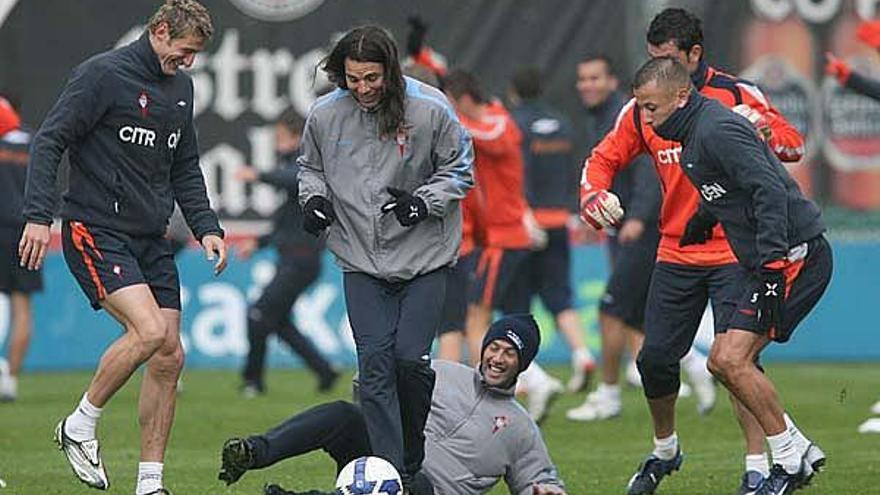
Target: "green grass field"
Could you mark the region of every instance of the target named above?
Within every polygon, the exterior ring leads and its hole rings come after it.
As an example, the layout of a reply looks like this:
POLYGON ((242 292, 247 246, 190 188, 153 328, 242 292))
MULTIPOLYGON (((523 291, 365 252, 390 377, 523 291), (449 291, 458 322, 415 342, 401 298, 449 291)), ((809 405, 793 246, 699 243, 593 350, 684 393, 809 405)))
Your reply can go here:
MULTIPOLYGON (((178 495, 213 494, 260 494, 262 485, 269 480, 290 488, 331 488, 333 481, 333 464, 325 454, 317 453, 281 463, 269 469, 249 473, 229 489, 216 479, 221 445, 226 438, 263 431, 293 413, 320 401, 348 397, 349 385, 342 380, 332 395, 318 396, 314 391, 315 381, 303 371, 276 370, 269 373, 269 395, 246 402, 237 395, 238 376, 232 371, 187 371, 165 469, 167 486, 178 495)), ((798 424, 829 454, 829 465, 804 494, 880 494, 880 435, 859 435, 856 426, 868 416, 869 405, 880 397, 876 365, 776 365, 769 368, 798 424)), ((80 484, 51 440, 54 424, 74 406, 88 382, 89 373, 36 373, 21 378, 19 402, 0 405, 0 476, 9 484, 0 493, 35 495, 97 493, 80 484)), ((563 411, 580 403, 582 396, 567 395, 557 401, 543 429, 549 449, 572 495, 623 493, 626 481, 652 444, 647 410, 639 390, 626 390, 624 412, 619 419, 593 424, 577 424, 565 420, 563 411)), ((664 481, 658 494, 723 494, 735 491, 742 468, 741 439, 725 398, 709 417, 698 417, 693 399, 682 399, 679 408, 679 434, 686 456, 683 470, 664 481)), ((112 485, 110 493, 133 493, 139 447, 136 409, 137 377, 109 404, 100 423, 99 435, 112 485)), ((501 485, 491 493, 508 493, 501 485)))

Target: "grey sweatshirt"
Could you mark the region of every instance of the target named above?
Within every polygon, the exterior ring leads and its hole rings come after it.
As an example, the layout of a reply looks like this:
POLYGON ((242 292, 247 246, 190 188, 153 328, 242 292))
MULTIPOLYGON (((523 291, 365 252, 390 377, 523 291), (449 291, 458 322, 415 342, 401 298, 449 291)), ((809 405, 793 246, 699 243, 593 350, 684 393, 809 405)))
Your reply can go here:
POLYGON ((434 360, 432 366, 437 375, 430 413, 426 425, 425 460, 423 468, 432 481, 437 495, 474 495, 486 493, 503 477, 512 495, 531 495, 533 483, 563 486, 537 426, 514 398, 514 387, 503 389, 488 387, 477 370, 455 362, 434 360))
POLYGON ((327 247, 335 254, 337 262, 344 271, 359 272, 390 281, 405 281, 455 262, 462 236, 460 201, 473 185, 473 151, 470 138, 459 122, 450 104, 440 90, 406 77, 405 130, 394 137, 380 139, 375 114, 362 109, 348 90, 337 89, 317 100, 310 110, 304 132, 299 177, 299 201, 303 205, 316 194, 331 200, 337 219, 329 228, 327 247), (430 217, 411 227, 401 227, 393 213, 381 213, 381 206, 392 199, 386 187, 394 187, 411 192, 425 201, 430 217))

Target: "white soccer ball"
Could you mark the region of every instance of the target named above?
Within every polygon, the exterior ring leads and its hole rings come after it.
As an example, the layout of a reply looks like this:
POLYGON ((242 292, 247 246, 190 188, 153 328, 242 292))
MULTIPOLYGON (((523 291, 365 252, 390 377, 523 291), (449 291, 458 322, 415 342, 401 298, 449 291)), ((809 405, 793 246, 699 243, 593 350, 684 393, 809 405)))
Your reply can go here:
POLYGON ((400 476, 394 466, 383 458, 372 456, 364 456, 356 459, 347 464, 338 475, 336 482, 336 488, 341 495, 401 495, 403 490, 400 476))

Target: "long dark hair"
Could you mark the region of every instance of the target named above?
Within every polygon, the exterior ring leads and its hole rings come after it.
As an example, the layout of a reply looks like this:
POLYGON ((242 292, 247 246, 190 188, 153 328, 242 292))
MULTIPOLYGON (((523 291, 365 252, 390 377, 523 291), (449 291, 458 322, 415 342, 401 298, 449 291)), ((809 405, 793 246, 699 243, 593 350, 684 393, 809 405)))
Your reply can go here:
POLYGON ((397 46, 391 34, 382 27, 374 25, 365 25, 354 28, 344 35, 336 44, 329 55, 319 64, 330 80, 342 89, 348 89, 346 82, 344 61, 348 58, 354 61, 381 63, 384 69, 384 93, 377 111, 380 136, 395 136, 404 123, 404 110, 405 84, 400 65, 397 46))

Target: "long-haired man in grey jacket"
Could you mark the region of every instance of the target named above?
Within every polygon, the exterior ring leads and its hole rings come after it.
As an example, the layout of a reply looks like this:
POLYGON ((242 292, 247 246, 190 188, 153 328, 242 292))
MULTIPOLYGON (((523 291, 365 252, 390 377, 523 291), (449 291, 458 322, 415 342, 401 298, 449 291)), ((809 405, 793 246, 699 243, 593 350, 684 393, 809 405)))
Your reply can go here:
POLYGON ((462 235, 459 202, 473 185, 471 141, 444 95, 434 88, 402 76, 396 44, 385 29, 375 26, 360 26, 344 35, 321 65, 337 89, 316 101, 309 112, 303 138, 299 180, 299 198, 304 210, 304 229, 319 236, 327 230, 327 246, 344 272, 345 300, 356 346, 361 384, 359 397, 373 452, 391 462, 401 473, 405 485, 420 468, 424 453, 424 426, 430 407, 435 376, 430 364, 429 349, 440 322, 448 267, 455 263, 462 235))

